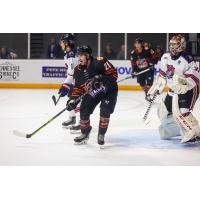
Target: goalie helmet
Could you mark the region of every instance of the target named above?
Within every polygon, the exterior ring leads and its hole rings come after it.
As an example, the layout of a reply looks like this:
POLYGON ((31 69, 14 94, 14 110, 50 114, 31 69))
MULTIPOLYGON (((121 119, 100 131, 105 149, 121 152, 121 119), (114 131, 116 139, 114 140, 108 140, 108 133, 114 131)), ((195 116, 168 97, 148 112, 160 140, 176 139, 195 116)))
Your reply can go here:
POLYGON ((186 47, 186 42, 185 37, 179 34, 180 35, 175 35, 170 39, 169 43, 169 47, 171 55, 172 56, 176 56, 180 54, 178 53, 185 51, 186 47))

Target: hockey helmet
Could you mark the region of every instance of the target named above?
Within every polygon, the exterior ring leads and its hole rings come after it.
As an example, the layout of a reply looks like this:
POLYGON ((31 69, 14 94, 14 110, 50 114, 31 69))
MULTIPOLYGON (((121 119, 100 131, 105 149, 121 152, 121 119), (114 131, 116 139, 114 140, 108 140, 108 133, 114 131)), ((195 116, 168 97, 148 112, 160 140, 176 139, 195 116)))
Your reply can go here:
POLYGON ((87 53, 87 54, 91 55, 92 54, 92 50, 90 46, 88 45, 84 45, 77 48, 77 54, 87 53))
POLYGON ((68 33, 66 33, 62 35, 60 39, 60 41, 64 41, 64 43, 72 48, 74 48, 74 46, 75 40, 74 42, 75 39, 73 35, 74 34, 68 33))

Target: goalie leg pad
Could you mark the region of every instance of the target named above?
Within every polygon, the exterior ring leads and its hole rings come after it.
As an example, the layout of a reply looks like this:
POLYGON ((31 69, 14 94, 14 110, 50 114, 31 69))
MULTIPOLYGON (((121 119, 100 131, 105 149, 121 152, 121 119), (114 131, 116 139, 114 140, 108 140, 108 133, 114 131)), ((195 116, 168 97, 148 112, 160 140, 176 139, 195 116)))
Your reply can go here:
POLYGON ((167 139, 169 139, 173 137, 174 137, 182 135, 180 133, 180 129, 176 122, 175 121, 172 115, 171 115, 166 118, 166 119, 162 121, 160 127, 159 125, 159 130, 160 138, 164 140, 167 139))
POLYGON ((187 116, 185 116, 183 115, 178 117, 178 120, 180 120, 180 123, 182 127, 183 136, 181 142, 184 143, 189 141, 197 137, 200 137, 200 129, 198 121, 196 119, 190 111, 187 116))
POLYGON ((159 127, 160 138, 163 139, 170 139, 172 137, 180 136, 180 129, 178 125, 174 119, 172 114, 168 112, 166 107, 163 101, 159 104, 159 105, 157 113, 161 124, 159 127))
POLYGON ((184 114, 182 114, 179 108, 178 101, 178 96, 179 95, 175 94, 173 96, 173 102, 172 107, 174 118, 175 118, 177 122, 180 126, 182 130, 183 136, 181 142, 184 143, 188 142, 196 137, 199 137, 200 135, 200 128, 198 122, 191 112, 188 112, 184 114))

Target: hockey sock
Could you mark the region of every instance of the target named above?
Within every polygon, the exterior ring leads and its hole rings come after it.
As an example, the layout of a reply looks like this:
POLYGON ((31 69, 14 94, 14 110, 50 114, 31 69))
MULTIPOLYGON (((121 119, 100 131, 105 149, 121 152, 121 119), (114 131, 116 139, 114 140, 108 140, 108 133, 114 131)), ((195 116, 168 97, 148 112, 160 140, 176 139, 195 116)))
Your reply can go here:
POLYGON ((105 118, 107 117, 100 116, 99 127, 99 134, 105 134, 107 130, 109 123, 110 118, 105 118))
POLYGON ((82 134, 84 134, 88 135, 90 132, 91 128, 90 123, 90 119, 86 120, 80 120, 80 125, 82 134))

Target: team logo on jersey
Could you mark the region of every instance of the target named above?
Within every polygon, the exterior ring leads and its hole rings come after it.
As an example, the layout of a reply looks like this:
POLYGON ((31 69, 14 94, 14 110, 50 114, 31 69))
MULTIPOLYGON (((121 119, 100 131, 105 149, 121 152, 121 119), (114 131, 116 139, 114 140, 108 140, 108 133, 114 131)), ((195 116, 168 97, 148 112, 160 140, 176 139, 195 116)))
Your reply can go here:
POLYGON ((178 64, 182 63, 181 62, 181 60, 178 60, 178 64))
POLYGON ((174 65, 167 65, 166 77, 170 79, 171 78, 173 77, 175 69, 173 66, 174 65))

